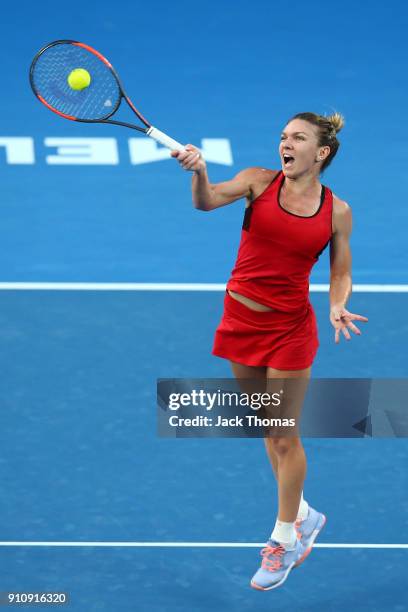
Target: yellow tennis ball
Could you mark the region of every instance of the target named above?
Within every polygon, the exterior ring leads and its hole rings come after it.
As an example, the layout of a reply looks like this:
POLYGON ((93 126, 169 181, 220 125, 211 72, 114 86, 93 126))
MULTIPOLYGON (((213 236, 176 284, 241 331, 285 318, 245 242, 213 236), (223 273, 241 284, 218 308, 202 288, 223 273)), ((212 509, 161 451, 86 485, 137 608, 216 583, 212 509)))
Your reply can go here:
POLYGON ((71 71, 69 75, 67 80, 70 87, 75 90, 82 90, 90 86, 91 81, 91 77, 89 72, 82 68, 78 68, 71 71))

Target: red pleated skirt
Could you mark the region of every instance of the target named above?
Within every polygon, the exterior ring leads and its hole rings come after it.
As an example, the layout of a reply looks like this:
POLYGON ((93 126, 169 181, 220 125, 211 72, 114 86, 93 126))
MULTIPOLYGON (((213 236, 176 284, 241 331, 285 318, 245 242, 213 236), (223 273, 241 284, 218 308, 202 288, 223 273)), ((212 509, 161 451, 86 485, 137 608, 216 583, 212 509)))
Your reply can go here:
POLYGON ((270 311, 255 311, 230 296, 226 290, 224 301, 224 311, 219 325, 216 329, 212 354, 247 366, 267 366, 283 370, 297 370, 304 369, 312 365, 319 346, 318 333, 315 314, 310 301, 306 309, 296 313, 288 313, 276 310, 270 311))

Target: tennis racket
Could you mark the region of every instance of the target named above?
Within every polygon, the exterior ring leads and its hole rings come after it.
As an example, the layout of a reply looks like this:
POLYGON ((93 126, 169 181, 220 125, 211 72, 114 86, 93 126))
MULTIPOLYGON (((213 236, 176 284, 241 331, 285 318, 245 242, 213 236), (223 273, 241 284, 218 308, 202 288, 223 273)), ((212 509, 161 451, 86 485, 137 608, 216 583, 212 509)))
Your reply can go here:
POLYGON ((58 40, 47 45, 38 52, 31 63, 29 76, 32 89, 37 98, 48 108, 62 117, 74 121, 89 123, 105 123, 119 125, 140 131, 171 150, 185 151, 184 146, 156 128, 138 111, 126 93, 115 69, 103 55, 88 45, 73 40, 58 40), (123 99, 145 127, 113 119, 112 118, 118 110, 123 99), (74 71, 82 77, 79 82, 71 79, 74 71))

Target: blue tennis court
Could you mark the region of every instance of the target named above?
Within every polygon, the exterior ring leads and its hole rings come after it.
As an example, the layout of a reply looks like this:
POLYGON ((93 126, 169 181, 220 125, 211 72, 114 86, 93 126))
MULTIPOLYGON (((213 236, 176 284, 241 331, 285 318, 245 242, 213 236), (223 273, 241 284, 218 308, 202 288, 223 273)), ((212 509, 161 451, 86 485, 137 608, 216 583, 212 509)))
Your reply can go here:
POLYGON ((405 584, 408 562, 408 447, 406 438, 304 439, 309 466, 304 498, 327 515, 328 522, 308 560, 278 590, 263 594, 250 589, 249 582, 259 563, 259 552, 275 521, 277 491, 261 439, 165 439, 157 437, 156 378, 223 378, 231 375, 228 363, 211 355, 213 335, 222 313, 223 289, 236 257, 244 209, 243 200, 209 214, 192 208, 190 177, 157 145, 123 128, 70 123, 44 110, 30 91, 27 74, 31 59, 42 45, 58 38, 73 38, 90 44, 111 58, 135 104, 160 128, 181 142, 197 144, 206 152, 211 181, 225 181, 247 166, 279 167, 278 140, 284 122, 297 111, 342 112, 346 120, 338 156, 321 180, 353 207, 353 293, 348 307, 370 318, 361 336, 335 346, 328 314, 329 263, 327 250, 313 270, 311 298, 319 324, 320 349, 312 371, 315 378, 403 378, 407 376, 408 305, 406 132, 408 97, 406 74, 408 9, 402 1, 361 6, 347 0, 338 8, 322 2, 279 4, 265 1, 193 4, 180 0, 171 4, 155 0, 147 5, 124 2, 83 5, 75 0, 64 13, 23 1, 4 9, 1 47, 8 84, 1 102, 0 158, 2 167, 0 287, 0 397, 1 401, 0 592, 68 592, 72 611, 250 611, 266 606, 299 610, 407 611, 405 584))

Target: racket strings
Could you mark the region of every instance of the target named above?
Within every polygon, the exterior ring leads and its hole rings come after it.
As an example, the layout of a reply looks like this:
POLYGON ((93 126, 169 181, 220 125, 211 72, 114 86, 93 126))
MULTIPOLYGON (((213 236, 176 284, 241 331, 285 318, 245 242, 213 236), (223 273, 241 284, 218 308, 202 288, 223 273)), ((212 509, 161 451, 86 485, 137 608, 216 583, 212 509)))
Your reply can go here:
POLYGON ((69 43, 61 43, 46 49, 37 59, 32 72, 32 79, 35 90, 52 108, 63 114, 84 120, 99 120, 109 117, 119 106, 121 95, 119 86, 111 70, 95 55, 90 51, 69 43), (73 90, 68 83, 68 77, 71 71, 78 68, 86 69, 92 78, 89 86, 81 90, 73 90))

